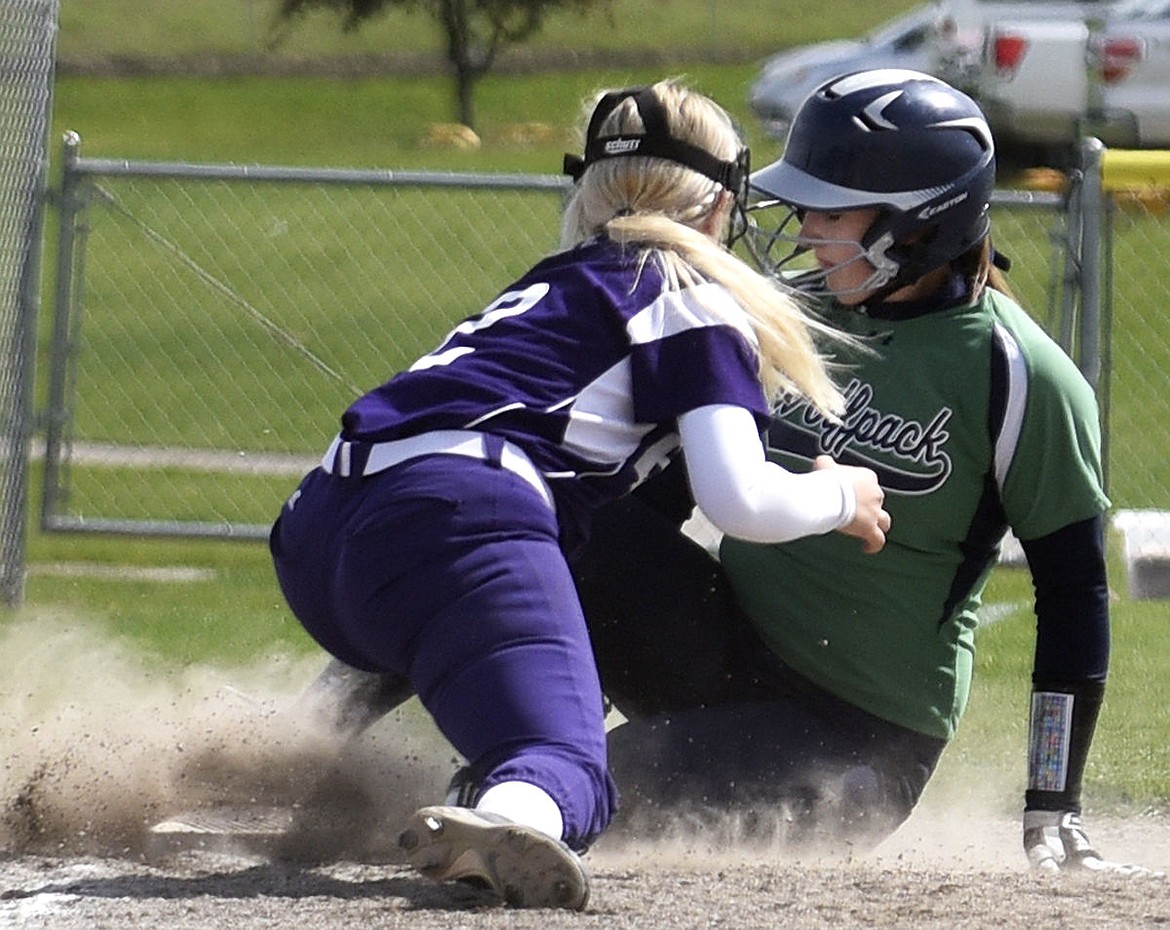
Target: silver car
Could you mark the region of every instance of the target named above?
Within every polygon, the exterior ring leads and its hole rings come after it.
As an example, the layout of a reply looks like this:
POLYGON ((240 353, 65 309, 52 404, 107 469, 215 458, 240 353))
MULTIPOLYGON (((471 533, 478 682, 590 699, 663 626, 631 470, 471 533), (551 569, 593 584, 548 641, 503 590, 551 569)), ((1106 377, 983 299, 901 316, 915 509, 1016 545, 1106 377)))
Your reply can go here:
POLYGON ((779 53, 766 60, 758 77, 749 89, 748 103, 768 134, 783 140, 796 111, 807 95, 828 79, 849 72, 883 67, 904 68, 931 72, 933 56, 933 38, 937 13, 933 4, 912 10, 881 25, 860 39, 827 41, 793 48, 779 53))

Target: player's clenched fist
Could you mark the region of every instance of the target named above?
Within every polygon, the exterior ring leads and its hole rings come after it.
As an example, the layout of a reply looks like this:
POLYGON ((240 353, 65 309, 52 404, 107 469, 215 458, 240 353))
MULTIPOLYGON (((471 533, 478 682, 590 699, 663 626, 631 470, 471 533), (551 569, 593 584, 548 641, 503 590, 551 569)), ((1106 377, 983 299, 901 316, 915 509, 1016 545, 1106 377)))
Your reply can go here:
POLYGON ((873 554, 879 552, 884 546, 891 523, 890 514, 883 508, 884 493, 874 472, 868 468, 838 464, 832 457, 824 455, 817 457, 814 463, 816 469, 834 468, 843 470, 851 476, 856 502, 856 507, 853 520, 839 530, 843 533, 861 539, 865 553, 873 554))

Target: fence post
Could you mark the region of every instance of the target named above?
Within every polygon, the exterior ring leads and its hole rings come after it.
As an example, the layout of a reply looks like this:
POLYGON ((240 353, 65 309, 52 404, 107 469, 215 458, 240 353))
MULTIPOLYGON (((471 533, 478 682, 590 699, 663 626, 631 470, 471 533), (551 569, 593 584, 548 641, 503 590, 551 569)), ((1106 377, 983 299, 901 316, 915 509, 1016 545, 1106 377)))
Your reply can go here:
POLYGON ((1111 229, 1103 180, 1104 144, 1096 138, 1084 137, 1078 143, 1076 168, 1070 172, 1066 206, 1066 243, 1063 281, 1061 289, 1061 311, 1057 341, 1074 362, 1096 393, 1099 401, 1106 486, 1108 482, 1109 415, 1108 376, 1105 361, 1109 348, 1103 337, 1110 318, 1112 281, 1108 276, 1112 254, 1111 229))
POLYGON ((1064 221, 1063 276, 1060 282, 1059 293, 1060 311, 1053 336, 1064 351, 1071 357, 1075 358, 1075 349, 1079 296, 1081 286, 1082 230, 1081 214, 1082 210, 1081 196, 1083 184, 1082 172, 1079 166, 1069 173, 1067 194, 1064 205, 1064 221))
POLYGON ((1079 290, 1081 311, 1079 320, 1077 366, 1097 394, 1101 429, 1103 480, 1108 489, 1110 476, 1110 386, 1108 329, 1112 311, 1112 282, 1111 277, 1112 247, 1109 203, 1104 191, 1103 168, 1105 147, 1098 138, 1083 138, 1078 148, 1080 195, 1076 215, 1069 218, 1080 229, 1080 271, 1079 290))
POLYGON ((1105 209, 1102 181, 1102 154, 1105 146, 1097 138, 1086 138, 1080 143, 1081 187, 1079 215, 1081 255, 1079 348, 1077 359, 1079 368, 1096 391, 1100 386, 1102 367, 1102 226, 1105 209))
POLYGON ((56 201, 58 213, 58 230, 53 321, 50 348, 50 373, 46 408, 44 414, 45 443, 44 474, 41 507, 41 526, 48 527, 52 514, 57 512, 61 475, 62 450, 69 418, 68 407, 69 385, 73 371, 73 341, 71 333, 73 322, 74 283, 76 274, 75 246, 78 218, 82 206, 78 196, 79 176, 75 168, 79 156, 80 138, 77 133, 70 131, 65 134, 62 145, 62 169, 60 187, 56 201))

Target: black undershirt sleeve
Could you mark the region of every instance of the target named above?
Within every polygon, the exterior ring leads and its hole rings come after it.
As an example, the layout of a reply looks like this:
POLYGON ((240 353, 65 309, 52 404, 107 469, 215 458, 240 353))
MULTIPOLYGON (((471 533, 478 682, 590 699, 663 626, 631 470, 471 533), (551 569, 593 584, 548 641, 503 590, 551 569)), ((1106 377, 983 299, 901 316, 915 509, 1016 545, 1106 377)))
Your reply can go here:
POLYGON ((1034 681, 1105 681, 1109 656, 1109 599, 1104 546, 1103 520, 1100 516, 1069 525, 1047 536, 1021 543, 1032 575, 1035 592, 1037 623, 1034 672, 1034 681))

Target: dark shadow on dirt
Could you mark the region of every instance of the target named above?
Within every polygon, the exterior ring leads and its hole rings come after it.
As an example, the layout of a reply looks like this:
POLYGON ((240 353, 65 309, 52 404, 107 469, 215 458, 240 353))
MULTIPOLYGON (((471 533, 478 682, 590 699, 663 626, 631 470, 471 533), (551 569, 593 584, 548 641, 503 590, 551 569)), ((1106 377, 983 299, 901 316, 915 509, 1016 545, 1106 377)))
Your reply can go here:
POLYGON ((10 889, 0 893, 0 900, 19 900, 47 894, 109 899, 159 900, 280 898, 285 899, 326 898, 340 900, 378 899, 404 899, 400 905, 406 909, 447 910, 458 911, 495 905, 499 902, 486 892, 455 884, 438 884, 410 874, 392 874, 387 877, 352 881, 284 864, 262 864, 240 869, 186 877, 152 873, 139 873, 107 878, 90 878, 46 884, 34 888, 10 889))

